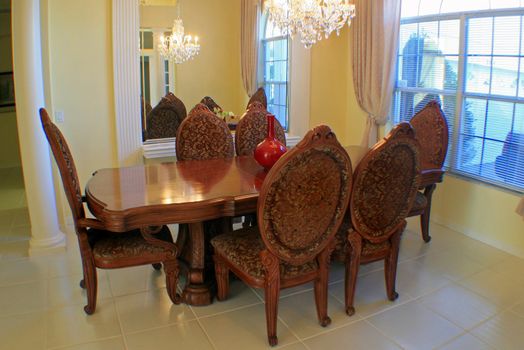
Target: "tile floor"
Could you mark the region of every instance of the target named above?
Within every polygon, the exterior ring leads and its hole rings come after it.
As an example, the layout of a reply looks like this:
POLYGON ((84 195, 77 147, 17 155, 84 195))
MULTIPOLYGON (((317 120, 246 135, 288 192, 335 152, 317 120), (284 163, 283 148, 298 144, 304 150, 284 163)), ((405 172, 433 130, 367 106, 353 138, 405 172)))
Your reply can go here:
MULTIPOLYGON (((329 312, 333 323, 325 329, 317 325, 311 285, 285 290, 280 300, 278 330, 279 346, 286 350, 313 349, 447 349, 475 350, 492 349, 524 349, 524 260, 513 256, 438 225, 432 222, 432 241, 427 245, 420 239, 416 220, 410 220, 409 227, 402 239, 396 288, 401 296, 396 302, 386 301, 382 264, 375 263, 361 267, 356 296, 356 314, 350 318, 343 311, 343 265, 333 265, 330 279, 329 312)), ((69 231, 67 252, 46 257, 27 257, 27 241, 30 230, 26 209, 18 203, 16 207, 0 210, 0 349, 156 349, 267 349, 262 291, 249 288, 238 281, 233 281, 229 300, 204 307, 191 307, 184 305, 172 305, 165 291, 164 275, 148 266, 99 272, 99 289, 97 312, 91 316, 84 315, 85 293, 78 285, 82 273, 79 255, 74 235, 69 231)))

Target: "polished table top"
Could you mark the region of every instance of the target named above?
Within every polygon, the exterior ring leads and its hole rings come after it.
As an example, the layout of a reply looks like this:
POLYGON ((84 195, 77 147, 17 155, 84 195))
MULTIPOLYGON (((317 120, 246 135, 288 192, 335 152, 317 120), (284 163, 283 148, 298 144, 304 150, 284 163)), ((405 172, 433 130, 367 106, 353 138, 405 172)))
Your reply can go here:
POLYGON ((219 159, 200 161, 173 162, 120 168, 102 169, 96 172, 86 185, 87 204, 96 217, 107 224, 109 229, 119 232, 141 227, 154 222, 159 224, 195 222, 223 216, 241 215, 254 209, 260 186, 267 172, 251 157, 242 156, 229 159, 219 159), (146 209, 151 220, 136 220, 137 215, 143 214, 146 209))

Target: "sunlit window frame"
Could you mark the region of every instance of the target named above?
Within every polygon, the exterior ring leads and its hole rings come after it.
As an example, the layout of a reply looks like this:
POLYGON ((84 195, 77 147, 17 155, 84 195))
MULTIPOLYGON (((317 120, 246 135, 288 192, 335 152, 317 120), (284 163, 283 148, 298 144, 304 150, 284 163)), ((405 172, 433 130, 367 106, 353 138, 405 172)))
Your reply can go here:
POLYGON ((258 87, 265 87, 267 84, 286 85, 286 103, 285 107, 286 111, 285 122, 285 131, 287 132, 290 127, 289 123, 290 107, 290 66, 291 44, 289 36, 282 35, 276 36, 266 37, 267 27, 269 19, 267 15, 263 15, 261 19, 261 27, 259 32, 261 36, 259 54, 259 72, 258 87), (281 41, 279 40, 286 40, 287 44, 287 60, 286 75, 287 73, 286 81, 272 81, 266 80, 266 74, 265 70, 266 62, 265 56, 266 45, 271 42, 281 41))
MULTIPOLYGON (((414 87, 402 87, 397 84, 394 91, 394 95, 398 92, 423 93, 427 94, 448 95, 452 95, 456 96, 455 109, 455 114, 453 117, 453 130, 449 130, 451 134, 447 164, 447 170, 452 173, 465 178, 475 180, 519 193, 524 193, 524 189, 504 182, 460 171, 456 163, 458 156, 458 151, 454 148, 459 147, 459 137, 462 120, 464 103, 467 98, 480 98, 493 101, 499 101, 513 103, 520 103, 524 104, 524 98, 490 94, 491 93, 468 93, 465 91, 466 85, 466 44, 467 24, 469 19, 487 17, 520 16, 524 16, 524 7, 507 9, 470 11, 410 17, 401 19, 401 25, 406 24, 415 24, 425 22, 453 20, 459 20, 460 25, 459 42, 458 69, 457 79, 457 91, 450 90, 426 88, 414 87)), ((397 53, 397 70, 399 66, 398 59, 401 47, 397 53)), ((395 117, 395 122, 399 121, 396 113, 392 113, 395 117)), ((448 120, 452 116, 447 116, 448 120)))

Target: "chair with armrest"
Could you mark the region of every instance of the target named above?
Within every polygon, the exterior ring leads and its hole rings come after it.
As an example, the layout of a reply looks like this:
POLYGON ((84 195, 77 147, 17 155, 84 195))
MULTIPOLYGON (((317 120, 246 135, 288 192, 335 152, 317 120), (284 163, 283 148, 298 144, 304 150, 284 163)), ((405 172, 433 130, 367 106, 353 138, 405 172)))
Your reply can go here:
POLYGON ((254 102, 259 102, 263 105, 266 110, 267 108, 267 98, 264 87, 259 87, 255 93, 251 96, 245 109, 249 109, 249 106, 254 102))
POLYGON ((87 305, 83 308, 87 314, 95 313, 97 294, 97 273, 96 268, 109 269, 151 264, 157 270, 163 264, 166 275, 167 290, 172 302, 176 304, 180 303, 180 297, 176 292, 179 271, 177 257, 179 252, 167 227, 149 228, 120 233, 107 231, 102 223, 96 219, 86 218, 83 204, 84 198, 81 194, 80 185, 74 161, 66 140, 56 125, 52 123, 46 110, 42 108, 40 112, 41 122, 46 136, 59 169, 66 196, 72 213, 82 261, 83 275, 80 286, 86 289, 87 295, 87 305))
POLYGON ((354 300, 357 277, 360 264, 384 260, 385 278, 388 299, 392 301, 398 297, 395 287, 397 265, 400 239, 406 225, 406 218, 416 195, 420 181, 419 156, 419 146, 414 136, 414 132, 409 123, 400 123, 382 140, 375 145, 363 158, 358 165, 353 175, 354 179, 349 208, 352 226, 347 232, 348 246, 346 260, 345 287, 345 301, 346 313, 350 316, 355 313, 354 300))
POLYGON ((147 139, 170 138, 175 137, 178 129, 183 120, 186 118, 186 108, 183 102, 172 93, 170 91, 146 116, 146 133, 147 139))
POLYGON ((445 171, 443 167, 447 153, 449 133, 447 122, 438 102, 433 100, 428 103, 425 107, 412 117, 410 123, 415 131, 415 135, 420 145, 421 184, 413 205, 407 217, 420 215, 422 237, 425 242, 429 242, 431 239, 429 232, 429 226, 432 196, 433 193, 436 188, 436 184, 442 182, 445 171))
POLYGON ((330 128, 326 126, 318 126, 308 132, 302 141, 278 160, 268 173, 262 185, 258 202, 258 226, 249 227, 217 236, 210 241, 214 249, 215 270, 218 290, 217 295, 218 300, 225 300, 228 294, 230 270, 251 287, 264 288, 268 342, 273 346, 278 343, 276 331, 277 313, 280 289, 294 286, 314 281, 315 298, 318 321, 323 326, 327 326, 331 321, 327 314, 327 292, 329 259, 333 246, 334 238, 347 207, 352 179, 351 163, 348 155, 338 142, 330 128))

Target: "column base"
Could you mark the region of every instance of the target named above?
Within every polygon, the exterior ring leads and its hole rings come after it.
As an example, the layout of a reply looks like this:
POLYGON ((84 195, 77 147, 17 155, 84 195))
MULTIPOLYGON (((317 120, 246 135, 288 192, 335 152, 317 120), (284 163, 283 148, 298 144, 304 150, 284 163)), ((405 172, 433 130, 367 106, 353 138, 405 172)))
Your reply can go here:
POLYGON ((48 255, 60 252, 66 252, 66 236, 60 231, 56 232, 58 233, 52 235, 52 238, 42 239, 38 239, 33 236, 30 240, 29 245, 29 256, 37 256, 48 255))

